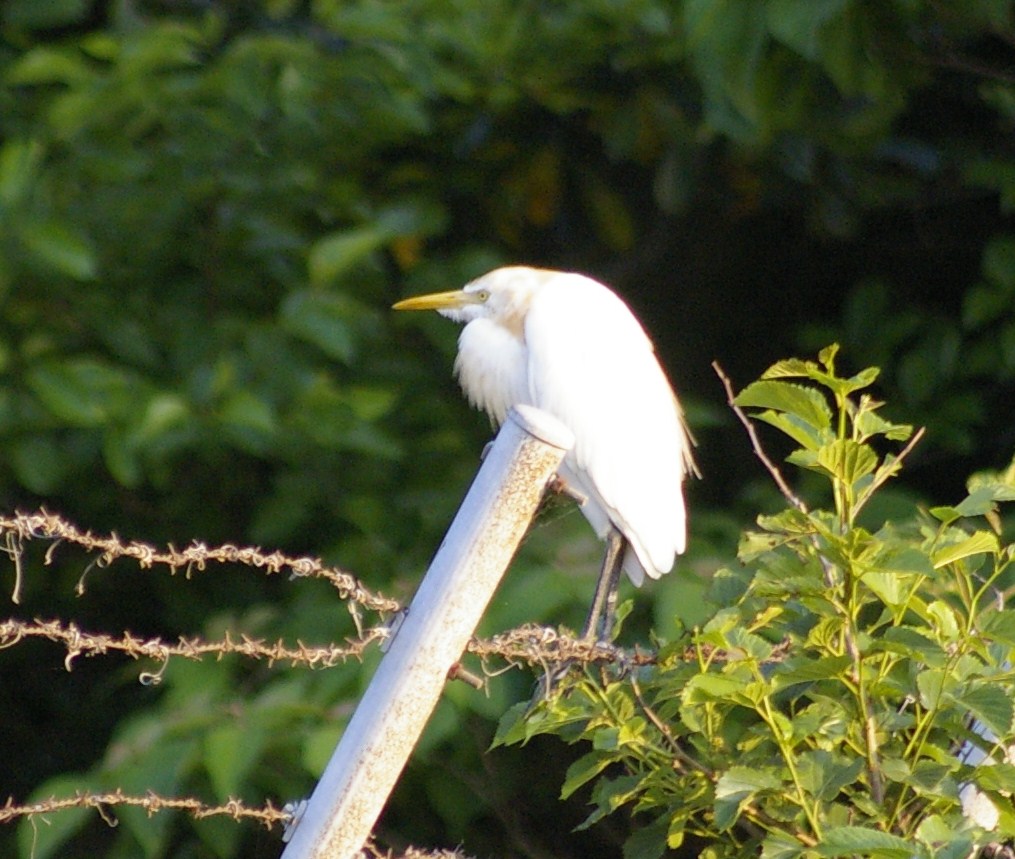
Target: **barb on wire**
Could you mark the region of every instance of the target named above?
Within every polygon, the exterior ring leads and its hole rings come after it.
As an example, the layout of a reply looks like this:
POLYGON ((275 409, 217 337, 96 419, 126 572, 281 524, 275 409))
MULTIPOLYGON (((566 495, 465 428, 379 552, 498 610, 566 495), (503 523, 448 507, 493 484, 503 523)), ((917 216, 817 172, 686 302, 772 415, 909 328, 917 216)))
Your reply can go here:
MULTIPOLYGON (((261 569, 272 575, 287 570, 294 576, 323 578, 336 587, 343 599, 349 599, 368 609, 380 612, 397 612, 402 608, 398 601, 370 591, 352 575, 336 568, 326 566, 317 558, 305 557, 293 558, 279 551, 264 553, 259 547, 242 547, 230 544, 210 547, 196 540, 183 549, 176 549, 171 543, 164 550, 140 541, 124 541, 114 532, 106 536, 93 534, 90 530, 82 531, 62 517, 41 509, 34 513, 17 513, 12 516, 0 515, 0 535, 5 535, 5 551, 11 558, 18 573, 17 587, 20 587, 21 566, 20 561, 23 543, 32 540, 48 539, 56 541, 46 554, 46 563, 52 563, 52 550, 57 543, 65 541, 100 553, 92 565, 106 566, 119 558, 131 558, 144 570, 158 565, 167 566, 173 575, 182 570, 188 578, 194 570, 203 571, 210 562, 239 564, 261 569)), ((14 595, 17 603, 18 590, 14 595)))

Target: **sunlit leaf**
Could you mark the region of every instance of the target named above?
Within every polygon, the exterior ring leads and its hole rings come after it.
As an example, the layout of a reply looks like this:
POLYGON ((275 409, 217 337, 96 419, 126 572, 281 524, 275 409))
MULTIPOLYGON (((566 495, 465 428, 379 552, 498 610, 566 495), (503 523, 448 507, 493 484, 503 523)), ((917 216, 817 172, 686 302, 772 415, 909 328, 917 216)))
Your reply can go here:
POLYGON ((934 553, 932 557, 935 568, 940 568, 965 558, 980 554, 996 554, 999 549, 999 542, 996 534, 988 531, 978 531, 969 537, 954 544, 945 546, 934 553))
POLYGON ((869 857, 885 857, 885 859, 912 859, 914 851, 914 844, 906 839, 880 830, 859 826, 843 826, 827 830, 815 851, 819 856, 833 857, 863 855, 869 857))
POLYGON ((748 386, 737 395, 735 402, 739 407, 772 409, 788 413, 807 423, 817 431, 828 428, 831 424, 832 412, 823 395, 815 389, 792 383, 772 380, 755 382, 748 386))
POLYGON ((1006 502, 1015 501, 1015 488, 999 482, 976 486, 965 499, 956 506, 955 510, 962 516, 974 516, 983 515, 995 509, 996 502, 1006 502))
POLYGON ((997 736, 1006 736, 1012 733, 1013 717, 1015 713, 1015 705, 1006 690, 988 682, 982 682, 956 695, 956 699, 969 709, 970 713, 978 719, 997 736))
POLYGON ((981 789, 995 791, 1015 792, 1015 765, 1007 763, 998 763, 993 765, 977 767, 973 773, 973 780, 981 789))
POLYGON ((831 434, 828 428, 820 429, 816 428, 810 423, 793 414, 767 410, 753 415, 755 419, 769 424, 777 428, 809 450, 816 450, 831 440, 831 434))
POLYGON ((581 787, 604 771, 611 764, 615 762, 613 757, 596 752, 592 752, 583 756, 569 766, 566 773, 564 783, 561 789, 561 799, 566 799, 581 787))
POLYGON ((849 666, 851 660, 847 655, 823 657, 811 660, 795 659, 790 659, 778 667, 772 677, 773 687, 779 689, 803 682, 810 682, 832 678, 837 676, 849 666))
POLYGON ((849 439, 834 441, 821 447, 817 452, 817 463, 831 474, 849 485, 854 485, 862 478, 872 473, 877 465, 877 456, 869 446, 849 439))

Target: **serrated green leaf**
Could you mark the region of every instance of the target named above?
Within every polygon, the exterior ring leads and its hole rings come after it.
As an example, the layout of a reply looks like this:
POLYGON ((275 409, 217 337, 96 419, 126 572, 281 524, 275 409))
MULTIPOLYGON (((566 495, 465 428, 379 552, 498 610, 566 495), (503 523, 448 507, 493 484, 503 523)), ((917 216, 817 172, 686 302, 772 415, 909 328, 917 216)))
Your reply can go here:
POLYGON ((852 663, 848 655, 822 657, 815 659, 791 658, 777 667, 771 677, 773 687, 778 690, 793 685, 806 682, 812 682, 836 677, 852 663))
POLYGON ((738 696, 742 694, 747 685, 746 681, 729 675, 711 674, 694 675, 684 687, 682 694, 685 700, 689 702, 700 702, 714 700, 740 700, 738 696))
POLYGON ((867 367, 848 379, 842 380, 842 389, 843 393, 850 393, 868 387, 875 382, 880 374, 880 369, 876 367, 867 367))
POLYGON ((917 828, 917 837, 924 843, 933 845, 950 841, 954 838, 956 832, 941 815, 934 814, 924 819, 917 828))
POLYGON ((854 420, 854 425, 863 440, 875 435, 884 435, 888 440, 901 441, 909 440, 913 431, 913 426, 906 424, 896 424, 886 420, 870 408, 859 411, 854 420))
POLYGON ((958 686, 958 682, 946 671, 940 668, 929 668, 920 672, 916 678, 916 684, 919 692, 921 705, 928 710, 935 710, 941 706, 947 695, 958 686))
POLYGON ((577 827, 576 831, 584 830, 600 819, 616 810, 634 799, 640 790, 642 778, 639 774, 599 780, 593 791, 592 801, 597 806, 596 810, 577 827))
POLYGON ((972 775, 972 779, 982 790, 996 791, 1015 792, 1015 765, 1003 763, 988 765, 982 765, 976 768, 972 775))
POLYGON ((951 524, 963 516, 955 507, 947 506, 936 506, 929 508, 929 513, 940 521, 947 525, 951 524))
POLYGON ((919 795, 937 798, 943 797, 953 801, 958 798, 958 788, 951 775, 957 767, 955 760, 950 758, 946 764, 931 760, 920 760, 914 766, 906 781, 919 795))
POLYGON ((912 546, 891 544, 885 546, 871 563, 871 567, 877 570, 899 574, 907 574, 932 577, 934 573, 934 567, 930 557, 922 549, 912 546))
POLYGON ((880 768, 885 777, 892 781, 899 782, 904 782, 909 778, 911 771, 909 764, 903 759, 895 757, 885 756, 880 761, 880 768))
POLYGON ((597 776, 611 764, 615 762, 615 758, 609 755, 605 755, 599 752, 591 752, 574 761, 568 768, 565 776, 565 780, 560 793, 560 798, 565 801, 577 790, 597 776))
POLYGON ((956 700, 968 708, 970 712, 995 734, 1000 737, 1011 735, 1014 713, 1012 700, 1005 689, 988 681, 984 681, 955 696, 956 700))
POLYGON ((946 661, 946 653, 940 644, 923 635, 910 627, 902 626, 888 628, 878 644, 882 649, 901 653, 933 667, 940 667, 946 661))
POLYGON ((767 380, 752 383, 739 393, 733 402, 740 407, 770 409, 790 414, 811 427, 818 433, 831 426, 832 412, 823 395, 816 389, 789 382, 767 380))
POLYGON ((759 792, 776 791, 782 787, 782 781, 774 771, 758 767, 733 766, 721 774, 715 788, 715 801, 714 806, 715 824, 720 831, 728 830, 735 823, 744 804, 759 792))
POLYGON ((738 658, 737 652, 741 652, 750 658, 761 662, 770 658, 773 651, 773 646, 761 636, 747 630, 741 626, 737 626, 727 632, 725 636, 725 646, 730 652, 730 658, 738 658))
POLYGON ((814 372, 819 372, 818 366, 814 362, 793 358, 779 361, 768 368, 761 375, 762 380, 772 379, 809 377, 814 372))
POLYGON ((830 373, 834 373, 834 365, 835 359, 840 349, 840 344, 833 342, 820 350, 818 357, 819 363, 830 373))
POLYGON ((806 848, 795 838, 779 829, 767 834, 762 842, 761 859, 796 859, 805 853, 806 848))
POLYGON ((850 758, 825 750, 820 749, 804 752, 799 755, 796 765, 803 788, 814 797, 825 802, 831 802, 844 787, 855 782, 864 770, 864 760, 858 757, 850 758))
POLYGON ((932 555, 934 567, 938 569, 956 561, 979 554, 989 554, 996 555, 999 551, 999 544, 997 535, 989 531, 978 531, 967 538, 951 545, 944 546, 932 555))
POLYGON ((816 849, 818 855, 826 857, 852 856, 861 855, 868 857, 886 857, 886 859, 913 859, 914 845, 911 841, 889 833, 870 828, 858 826, 843 826, 828 829, 816 849))
POLYGON ((765 790, 779 790, 782 786, 782 780, 774 770, 757 767, 735 766, 725 771, 720 777, 715 788, 715 794, 717 798, 724 798, 745 793, 750 794, 765 790))
POLYGON ((753 415, 754 419, 762 421, 780 430, 808 450, 816 450, 833 439, 830 429, 820 430, 797 416, 789 413, 767 410, 753 415))
POLYGON ((1009 646, 1015 647, 1015 610, 1007 609, 993 612, 987 617, 983 625, 984 635, 990 639, 1009 646))
POLYGON ((530 708, 529 702, 522 701, 517 703, 504 712, 499 721, 493 738, 490 745, 491 750, 500 746, 524 742, 531 737, 526 727, 529 720, 526 717, 530 708))
POLYGON ((868 445, 846 439, 834 441, 823 446, 816 452, 817 464, 848 485, 854 485, 862 478, 872 473, 877 465, 877 456, 868 445))
POLYGON ((978 516, 983 515, 996 509, 996 502, 1002 501, 1006 502, 1015 501, 1015 488, 999 482, 979 485, 961 502, 955 508, 959 515, 966 517, 978 516))
POLYGON ((934 600, 927 608, 928 615, 934 622, 934 627, 940 640, 951 642, 955 641, 959 636, 959 622, 953 609, 943 600, 934 600))

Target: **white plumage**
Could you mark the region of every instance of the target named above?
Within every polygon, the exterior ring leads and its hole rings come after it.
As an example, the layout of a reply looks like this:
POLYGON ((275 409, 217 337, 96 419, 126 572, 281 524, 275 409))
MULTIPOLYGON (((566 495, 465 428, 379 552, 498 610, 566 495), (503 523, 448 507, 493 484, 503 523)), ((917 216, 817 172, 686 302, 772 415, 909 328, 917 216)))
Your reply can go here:
POLYGON ((682 488, 683 477, 694 470, 689 438, 679 404, 645 332, 625 303, 607 287, 583 275, 523 267, 506 267, 492 271, 456 291, 412 298, 396 304, 395 309, 433 309, 464 325, 454 369, 469 402, 488 413, 495 425, 503 422, 510 407, 524 402, 554 415, 575 434, 575 446, 565 459, 558 476, 588 500, 580 509, 602 539, 614 525, 628 541, 623 568, 635 585, 669 572, 686 543, 686 516, 682 488))

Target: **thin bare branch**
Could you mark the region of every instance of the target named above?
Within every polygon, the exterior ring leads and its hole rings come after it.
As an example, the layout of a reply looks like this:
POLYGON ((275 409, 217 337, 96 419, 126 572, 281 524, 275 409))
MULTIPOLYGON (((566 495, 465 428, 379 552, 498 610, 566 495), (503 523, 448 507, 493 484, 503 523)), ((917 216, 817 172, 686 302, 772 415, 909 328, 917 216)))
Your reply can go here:
POLYGON ((727 396, 728 404, 746 429, 752 445, 752 450, 766 468, 782 494, 792 505, 802 512, 808 512, 806 505, 791 489, 778 468, 767 455, 762 447, 753 424, 743 410, 735 404, 735 394, 731 381, 717 362, 713 361, 712 366, 723 385, 727 396))

